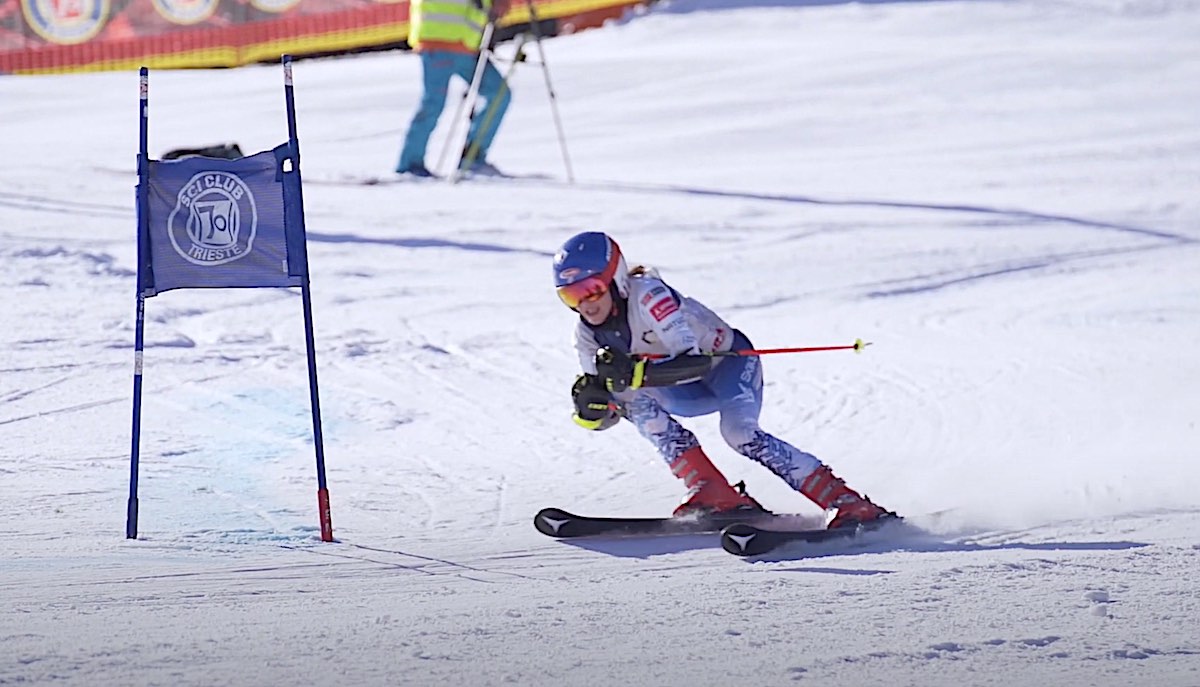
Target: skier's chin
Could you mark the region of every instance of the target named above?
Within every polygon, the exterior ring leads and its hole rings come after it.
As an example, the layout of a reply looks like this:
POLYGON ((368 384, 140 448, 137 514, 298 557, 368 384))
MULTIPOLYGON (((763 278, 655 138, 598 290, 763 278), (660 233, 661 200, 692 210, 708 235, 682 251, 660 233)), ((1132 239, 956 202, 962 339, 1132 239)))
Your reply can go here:
POLYGON ((581 314, 587 323, 593 326, 598 326, 603 324, 607 318, 605 313, 602 311, 597 311, 593 313, 581 313, 581 314))

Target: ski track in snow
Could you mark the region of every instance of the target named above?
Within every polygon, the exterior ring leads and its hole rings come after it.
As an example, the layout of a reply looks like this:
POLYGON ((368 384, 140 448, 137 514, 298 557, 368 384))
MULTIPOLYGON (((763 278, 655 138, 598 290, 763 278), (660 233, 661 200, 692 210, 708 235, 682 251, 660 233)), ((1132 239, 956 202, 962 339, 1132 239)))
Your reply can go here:
MULTIPOLYGON (((289 290, 173 291, 147 301, 139 540, 125 540, 136 256, 133 207, 136 79, 128 72, 0 79, 0 290, 5 294, 0 366, 0 481, 11 504, 0 545, 0 684, 711 685, 1200 685, 1199 596, 1190 582, 1200 562, 1196 413, 1200 148, 1200 4, 1193 0, 799 3, 678 0, 608 27, 546 42, 578 183, 566 184, 539 69, 516 72, 513 104, 490 158, 519 178, 360 185, 387 176, 418 89, 419 63, 401 52, 300 62, 295 69, 325 448, 336 543, 319 542, 301 298, 289 290), (873 342, 862 355, 766 356, 763 427, 825 460, 850 482, 924 530, 916 534, 786 548, 750 561, 724 554, 713 535, 558 541, 536 534, 530 519, 546 505, 588 514, 663 515, 683 492, 646 443, 626 426, 594 436, 570 423, 571 319, 549 289, 549 260, 563 238, 586 228, 612 231, 631 260, 656 265, 675 288, 704 300, 763 347, 873 342), (89 103, 87 127, 66 97, 89 103)), ((265 150, 285 137, 279 67, 151 73, 151 151, 230 140, 265 150)), ((821 516, 776 478, 722 444, 715 417, 686 421, 721 468, 772 510, 821 516)), ((444 118, 429 147, 435 160, 449 126, 444 118)))

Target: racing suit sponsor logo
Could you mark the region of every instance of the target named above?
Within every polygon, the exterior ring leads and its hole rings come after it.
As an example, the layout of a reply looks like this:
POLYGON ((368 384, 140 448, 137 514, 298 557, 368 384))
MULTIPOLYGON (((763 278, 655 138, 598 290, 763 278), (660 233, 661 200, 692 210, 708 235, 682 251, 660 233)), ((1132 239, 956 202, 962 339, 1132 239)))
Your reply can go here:
POLYGON ((666 296, 650 307, 650 313, 656 321, 660 322, 670 315, 678 311, 679 305, 672 296, 666 296))
POLYGON ((644 306, 649 304, 654 297, 667 291, 666 287, 662 286, 659 286, 654 288, 641 297, 641 304, 644 306))

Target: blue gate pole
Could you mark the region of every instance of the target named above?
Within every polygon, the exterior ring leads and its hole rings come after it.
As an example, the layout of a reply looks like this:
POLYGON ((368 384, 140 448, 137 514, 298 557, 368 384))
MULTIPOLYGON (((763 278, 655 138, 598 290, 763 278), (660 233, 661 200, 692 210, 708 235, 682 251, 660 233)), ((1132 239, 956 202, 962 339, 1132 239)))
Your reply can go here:
MULTIPOLYGON (((328 491, 327 487, 319 399, 309 276, 308 271, 307 240, 302 243, 304 271, 301 284, 311 402, 313 420, 318 488, 318 499, 321 539, 327 542, 334 542, 328 491)), ((292 163, 297 180, 297 201, 303 209, 302 187, 300 173, 300 156, 295 113, 291 55, 282 55, 284 72, 285 94, 290 148, 293 156, 292 163)), ((303 211, 298 214, 303 225, 303 211)))
POLYGON ((145 303, 143 276, 148 254, 147 238, 148 208, 148 69, 143 66, 139 72, 139 150, 137 162, 138 184, 136 191, 136 207, 138 242, 137 258, 138 262, 136 286, 135 361, 133 383, 132 429, 129 496, 127 506, 126 538, 137 539, 138 517, 138 480, 140 449, 140 437, 145 303))

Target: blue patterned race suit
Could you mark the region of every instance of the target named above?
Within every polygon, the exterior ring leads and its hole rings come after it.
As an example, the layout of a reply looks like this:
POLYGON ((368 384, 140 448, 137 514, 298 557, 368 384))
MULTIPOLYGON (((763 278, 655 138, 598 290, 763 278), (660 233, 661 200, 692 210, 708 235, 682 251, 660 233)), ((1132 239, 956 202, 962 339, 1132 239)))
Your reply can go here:
MULTIPOLYGON (((768 468, 799 492, 805 478, 822 465, 815 456, 800 450, 762 430, 758 424, 762 406, 763 377, 759 358, 755 356, 713 357, 714 363, 703 377, 674 386, 645 387, 616 394, 628 419, 644 437, 651 441, 668 465, 699 443, 695 435, 671 416, 694 417, 719 412, 721 436, 733 449, 768 468)), ((576 345, 584 371, 595 373, 594 353, 604 345, 625 353, 673 355, 752 348, 750 341, 699 302, 679 294, 661 281, 652 270, 631 278, 626 312, 600 327, 591 327, 581 320, 576 331, 576 345)))
MULTIPOLYGON (((651 441, 668 464, 672 463, 685 451, 699 444, 696 437, 671 416, 694 417, 719 412, 722 438, 738 452, 764 465, 795 489, 800 490, 804 479, 820 465, 818 459, 763 431, 758 425, 762 404, 763 381, 759 357, 725 357, 701 380, 674 387, 648 388, 631 393, 632 398, 624 403, 626 415, 642 435, 651 441)), ((737 348, 750 348, 749 342, 738 332, 734 340, 737 348)))

